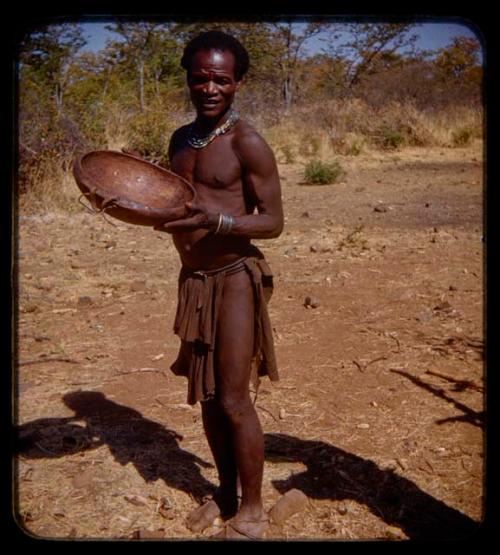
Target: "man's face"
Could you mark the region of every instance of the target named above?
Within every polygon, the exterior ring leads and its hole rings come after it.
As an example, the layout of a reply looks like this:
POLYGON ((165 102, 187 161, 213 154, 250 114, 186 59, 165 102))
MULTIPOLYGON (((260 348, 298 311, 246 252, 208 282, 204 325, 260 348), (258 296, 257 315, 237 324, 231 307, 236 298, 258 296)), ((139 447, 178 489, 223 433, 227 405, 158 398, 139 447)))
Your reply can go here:
POLYGON ((191 60, 190 71, 188 75, 188 83, 191 99, 196 109, 198 116, 202 116, 206 119, 217 120, 225 113, 232 104, 236 90, 239 88, 240 82, 236 80, 234 73, 235 61, 233 54, 228 51, 209 50, 196 52, 191 60))

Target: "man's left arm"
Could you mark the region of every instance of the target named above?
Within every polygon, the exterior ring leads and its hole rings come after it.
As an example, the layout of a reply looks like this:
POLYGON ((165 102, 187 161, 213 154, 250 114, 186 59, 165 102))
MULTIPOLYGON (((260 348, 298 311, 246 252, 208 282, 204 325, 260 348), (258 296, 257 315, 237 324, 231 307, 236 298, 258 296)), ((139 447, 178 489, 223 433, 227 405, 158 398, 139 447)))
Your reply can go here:
MULTIPOLYGON (((233 235, 251 238, 261 239, 278 237, 282 231, 284 221, 279 176, 274 154, 266 142, 256 132, 247 132, 234 138, 233 146, 242 166, 242 179, 245 195, 249 197, 257 209, 257 213, 233 216, 233 223, 229 233, 233 235)), ((219 213, 207 212, 204 207, 189 202, 190 215, 185 219, 166 223, 156 229, 173 233, 203 228, 216 231, 219 221, 219 213)))
POLYGON ((230 233, 236 235, 259 239, 278 237, 282 231, 284 222, 279 175, 274 155, 267 143, 256 132, 248 132, 234 140, 235 152, 239 159, 242 166, 242 179, 245 192, 254 202, 257 209, 257 214, 249 214, 235 217, 233 226, 230 233))

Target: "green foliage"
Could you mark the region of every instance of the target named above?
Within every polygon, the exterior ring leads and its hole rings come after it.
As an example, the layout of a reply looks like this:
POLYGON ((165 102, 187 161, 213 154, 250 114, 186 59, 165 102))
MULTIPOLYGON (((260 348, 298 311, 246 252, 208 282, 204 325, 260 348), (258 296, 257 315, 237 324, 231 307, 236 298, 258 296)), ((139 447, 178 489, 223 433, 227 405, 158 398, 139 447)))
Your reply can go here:
POLYGON ((128 147, 139 152, 145 157, 168 168, 168 146, 171 135, 175 129, 175 124, 166 116, 165 112, 154 110, 147 110, 130 118, 128 130, 128 147))
POLYGON ((328 162, 324 162, 320 160, 312 160, 306 164, 304 172, 305 183, 309 184, 326 185, 335 183, 339 178, 345 174, 345 172, 338 161, 328 162))
POLYGON ((226 20, 188 23, 117 23, 110 26, 122 40, 110 40, 98 53, 82 52, 85 40, 81 26, 75 23, 53 24, 37 28, 24 37, 19 47, 19 97, 20 191, 28 191, 42 181, 48 183, 63 173, 77 150, 127 146, 160 163, 167 164, 168 143, 173 130, 186 121, 191 107, 185 84, 185 71, 178 65, 186 41, 202 30, 218 28, 239 38, 248 49, 251 62, 250 70, 237 94, 236 106, 244 118, 256 124, 266 137, 277 130, 276 140, 270 142, 283 163, 295 163, 298 154, 312 160, 306 169, 306 179, 312 183, 334 183, 342 173, 339 163, 319 162, 327 145, 340 155, 358 156, 366 142, 383 149, 394 150, 403 146, 428 144, 428 134, 441 135, 450 143, 450 130, 455 128, 451 141, 454 146, 466 146, 480 133, 477 119, 458 119, 458 125, 440 114, 453 113, 453 106, 481 112, 482 72, 479 41, 461 36, 432 56, 408 51, 413 43, 413 24, 378 24, 308 23, 299 27, 286 20, 257 23, 226 20), (322 54, 309 54, 307 48, 320 32, 324 48, 322 54), (350 30, 350 41, 340 48, 336 40, 346 27, 350 30), (408 114, 408 96, 416 110, 408 114), (296 126, 287 124, 287 110, 291 122, 301 122, 296 126), (390 103, 401 106, 395 110, 390 103))
POLYGON ((473 129, 467 126, 465 127, 461 127, 453 132, 452 138, 453 146, 460 147, 468 145, 470 143, 474 133, 473 129))
POLYGON ((404 132, 400 130, 385 124, 384 124, 378 128, 376 138, 376 142, 384 149, 391 150, 395 150, 401 147, 405 142, 405 137, 404 132))

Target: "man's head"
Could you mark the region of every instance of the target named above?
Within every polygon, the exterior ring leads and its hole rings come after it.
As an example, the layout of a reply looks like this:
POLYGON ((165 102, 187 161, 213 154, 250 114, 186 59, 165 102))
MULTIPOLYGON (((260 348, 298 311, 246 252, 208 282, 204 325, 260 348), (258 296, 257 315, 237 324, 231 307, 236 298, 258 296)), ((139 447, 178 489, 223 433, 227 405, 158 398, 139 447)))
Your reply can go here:
POLYGON ((187 78, 191 99, 196 109, 199 118, 216 123, 226 114, 232 103, 236 92, 240 85, 243 75, 247 72, 249 65, 248 53, 238 40, 224 33, 217 31, 210 31, 199 35, 189 42, 185 49, 181 64, 187 71, 187 78))
POLYGON ((181 65, 187 72, 189 77, 193 57, 197 52, 202 51, 207 52, 211 50, 222 52, 228 52, 232 53, 234 60, 234 77, 236 81, 240 81, 249 69, 249 58, 248 53, 244 46, 236 39, 230 35, 219 31, 209 31, 201 33, 192 39, 185 47, 181 61, 181 65))

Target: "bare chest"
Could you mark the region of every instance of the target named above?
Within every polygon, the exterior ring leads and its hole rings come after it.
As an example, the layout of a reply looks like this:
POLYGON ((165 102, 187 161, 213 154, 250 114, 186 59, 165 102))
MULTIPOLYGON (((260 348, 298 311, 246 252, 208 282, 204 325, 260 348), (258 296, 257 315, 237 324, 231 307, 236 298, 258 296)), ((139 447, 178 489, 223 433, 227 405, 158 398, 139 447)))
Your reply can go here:
POLYGON ((179 147, 172 157, 171 162, 172 171, 180 175, 194 184, 199 184, 212 189, 227 189, 236 183, 240 183, 241 177, 241 165, 231 146, 230 141, 225 137, 220 137, 202 149, 195 149, 186 144, 179 147))

